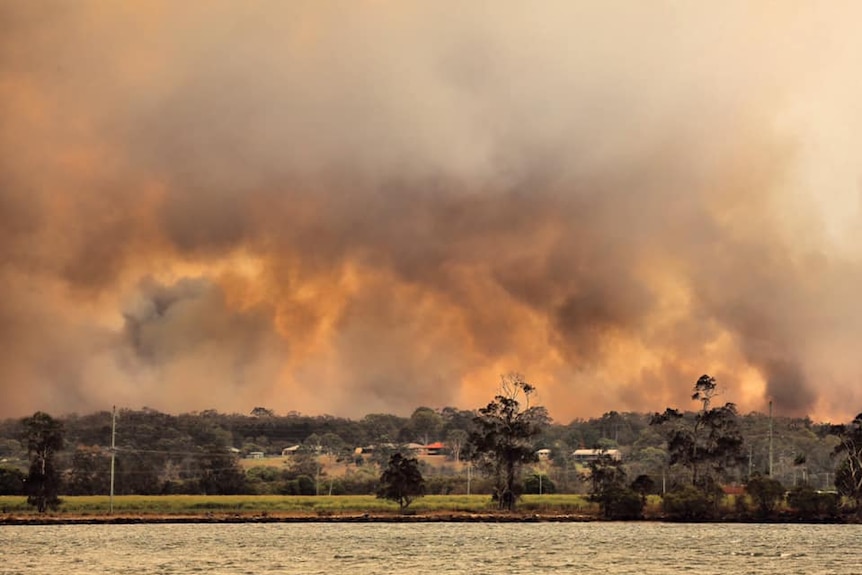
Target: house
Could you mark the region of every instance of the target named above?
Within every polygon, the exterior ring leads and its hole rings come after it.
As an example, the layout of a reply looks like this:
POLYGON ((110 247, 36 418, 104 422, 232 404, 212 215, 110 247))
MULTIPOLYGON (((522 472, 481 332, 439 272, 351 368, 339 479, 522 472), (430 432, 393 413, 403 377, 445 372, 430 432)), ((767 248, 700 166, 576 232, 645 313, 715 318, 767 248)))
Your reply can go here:
POLYGON ((443 455, 445 454, 446 447, 443 442, 434 442, 424 446, 425 453, 430 456, 443 455))
POLYGON ((536 451, 536 453, 537 457, 541 460, 547 460, 549 459, 551 454, 551 450, 547 448, 543 448, 536 451))
POLYGON ((282 453, 281 451, 282 456, 289 456, 293 455, 298 452, 300 448, 300 444, 296 444, 282 449, 282 453))
POLYGON ((620 451, 616 449, 577 449, 571 454, 575 462, 586 463, 597 460, 602 457, 608 457, 614 461, 621 461, 622 457, 620 451))
POLYGON ((263 459, 264 457, 264 452, 256 451, 252 452, 250 452, 247 456, 248 459, 263 459))

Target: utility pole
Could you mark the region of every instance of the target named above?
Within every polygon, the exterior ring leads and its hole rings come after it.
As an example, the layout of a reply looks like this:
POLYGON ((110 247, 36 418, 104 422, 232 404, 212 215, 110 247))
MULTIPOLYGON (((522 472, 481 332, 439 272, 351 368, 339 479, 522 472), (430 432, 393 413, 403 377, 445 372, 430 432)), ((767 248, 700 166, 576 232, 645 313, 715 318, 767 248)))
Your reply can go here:
POLYGON ((109 514, 113 514, 114 487, 115 479, 115 459, 116 449, 115 445, 116 427, 116 406, 113 406, 112 411, 112 423, 111 446, 110 484, 109 514))
POLYGON ((771 479, 773 476, 773 403, 770 399, 769 406, 769 441, 768 464, 768 474, 771 479))
POLYGON ((748 468, 748 475, 749 479, 751 478, 753 469, 753 447, 750 443, 749 446, 748 468))

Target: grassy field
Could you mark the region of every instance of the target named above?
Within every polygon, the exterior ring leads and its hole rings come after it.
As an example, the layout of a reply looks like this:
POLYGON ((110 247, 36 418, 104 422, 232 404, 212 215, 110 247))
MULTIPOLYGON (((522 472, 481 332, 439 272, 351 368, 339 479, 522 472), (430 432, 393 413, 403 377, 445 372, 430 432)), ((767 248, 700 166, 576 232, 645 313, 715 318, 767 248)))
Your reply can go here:
MULTIPOLYGON (((259 496, 255 495, 221 496, 168 495, 164 496, 114 496, 114 514, 141 514, 180 515, 214 513, 235 513, 248 514, 259 513, 328 516, 332 515, 398 513, 396 504, 370 496, 259 496)), ((491 513, 497 509, 488 495, 434 495, 421 498, 413 502, 409 509, 418 514, 445 513, 491 513)), ((517 504, 520 513, 564 514, 596 514, 596 506, 580 495, 527 495, 517 504)), ((98 515, 109 513, 109 496, 66 496, 57 514, 98 515)), ((33 508, 27 505, 25 497, 0 496, 0 510, 5 514, 33 514, 33 508)))

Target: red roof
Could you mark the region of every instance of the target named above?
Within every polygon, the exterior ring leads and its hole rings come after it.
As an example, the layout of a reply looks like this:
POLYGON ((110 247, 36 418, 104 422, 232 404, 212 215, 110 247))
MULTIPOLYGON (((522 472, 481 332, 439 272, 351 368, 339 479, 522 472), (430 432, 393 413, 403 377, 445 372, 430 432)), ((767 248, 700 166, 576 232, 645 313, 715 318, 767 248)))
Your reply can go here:
POLYGON ((731 484, 726 485, 722 485, 721 487, 724 493, 728 495, 743 495, 745 492, 745 487, 741 485, 731 484))
POLYGON ((442 449, 445 447, 444 443, 437 441, 439 442, 434 442, 425 446, 428 449, 442 449))

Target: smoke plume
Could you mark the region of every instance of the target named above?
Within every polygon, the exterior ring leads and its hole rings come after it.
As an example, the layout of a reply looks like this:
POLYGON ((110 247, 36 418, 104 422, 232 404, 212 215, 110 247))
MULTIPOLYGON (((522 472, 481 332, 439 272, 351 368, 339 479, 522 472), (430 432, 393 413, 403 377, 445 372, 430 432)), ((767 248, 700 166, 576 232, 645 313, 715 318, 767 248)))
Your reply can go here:
POLYGON ((492 397, 500 374, 517 369, 539 388, 539 399, 559 421, 611 411, 650 411, 688 404, 691 388, 702 372, 717 377, 724 399, 752 411, 773 400, 777 413, 843 420, 862 409, 856 348, 862 334, 859 190, 862 80, 858 72, 860 6, 853 2, 720 3, 635 2, 435 3, 345 2, 31 2, 11 0, 0 9, 0 416, 96 410, 114 404, 178 412, 207 409, 247 412, 254 406, 351 416, 380 411, 407 413, 418 405, 476 407, 492 397))

